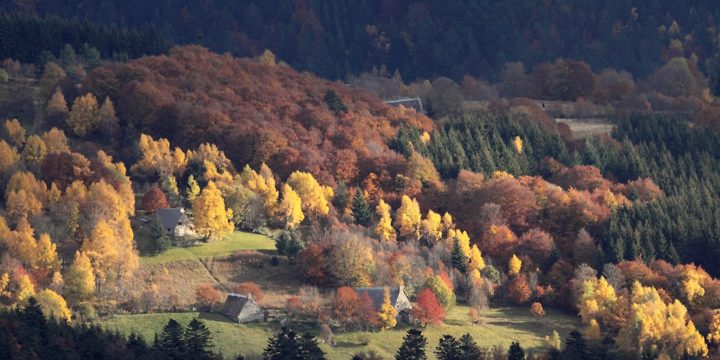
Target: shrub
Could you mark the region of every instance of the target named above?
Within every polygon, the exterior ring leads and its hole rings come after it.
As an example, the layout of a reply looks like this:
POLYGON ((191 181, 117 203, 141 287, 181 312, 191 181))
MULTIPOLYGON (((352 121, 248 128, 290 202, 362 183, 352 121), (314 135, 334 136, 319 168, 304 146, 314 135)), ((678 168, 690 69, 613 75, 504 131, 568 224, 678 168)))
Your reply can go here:
POLYGON ((531 293, 527 280, 525 276, 517 276, 509 283, 508 288, 508 297, 511 302, 518 305, 526 303, 530 299, 531 293))
POLYGON ((531 314, 536 317, 543 317, 545 314, 542 304, 538 302, 533 302, 530 308, 530 310, 531 314))
POLYGON ((196 287, 195 291, 196 299, 197 303, 202 306, 211 311, 213 306, 221 301, 221 292, 213 287, 211 284, 201 284, 196 287))
POLYGON ((472 321, 472 322, 476 324, 480 322, 480 316, 479 311, 475 308, 470 308, 469 312, 469 316, 472 321))
POLYGON ((233 292, 240 294, 246 294, 244 295, 250 294, 254 300, 258 301, 262 301, 265 297, 265 295, 259 287, 258 285, 253 282, 243 282, 233 287, 233 292))

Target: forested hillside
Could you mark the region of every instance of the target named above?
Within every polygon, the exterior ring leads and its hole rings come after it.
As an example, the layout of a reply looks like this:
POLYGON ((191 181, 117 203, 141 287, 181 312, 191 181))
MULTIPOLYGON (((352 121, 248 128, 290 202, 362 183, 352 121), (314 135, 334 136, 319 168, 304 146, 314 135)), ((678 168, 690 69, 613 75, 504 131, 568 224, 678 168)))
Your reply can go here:
POLYGON ((462 0, 440 1, 383 0, 361 1, 274 0, 268 1, 110 1, 106 0, 66 1, 39 0, 28 2, 0 1, 5 10, 83 18, 102 23, 116 23, 122 26, 143 26, 151 24, 176 43, 201 43, 217 51, 229 51, 241 55, 256 55, 268 48, 293 67, 333 78, 343 78, 349 73, 359 73, 384 64, 392 72, 397 69, 407 79, 449 76, 457 80, 468 74, 494 80, 507 61, 521 61, 528 67, 560 57, 587 61, 596 69, 610 67, 631 72, 637 77, 644 77, 670 57, 696 55, 714 74, 716 65, 719 4, 713 0, 694 1, 690 4, 671 0, 632 2, 618 1, 593 2, 568 0, 554 1, 468 1, 462 0))
POLYGON ((390 107, 368 92, 325 81, 306 73, 299 73, 287 66, 276 64, 272 58, 256 61, 212 53, 201 47, 175 48, 168 56, 148 57, 135 61, 98 68, 89 73, 83 85, 83 91, 92 93, 101 100, 107 97, 117 104, 119 127, 125 134, 139 131, 170 139, 176 146, 193 147, 205 142, 215 143, 228 154, 233 163, 258 166, 265 162, 285 177, 295 170, 308 170, 330 185, 339 179, 349 182, 364 178, 375 168, 388 169, 400 166, 402 159, 386 145, 400 126, 416 126, 429 131, 433 127, 429 118, 410 109, 390 107))
POLYGON ((212 359, 239 355, 275 360, 370 359, 425 359, 432 340, 437 359, 696 359, 720 357, 720 130, 718 4, 713 1, 493 1, 434 0, 100 1, 0 0, 0 358, 103 358, 114 351, 146 359, 212 359))

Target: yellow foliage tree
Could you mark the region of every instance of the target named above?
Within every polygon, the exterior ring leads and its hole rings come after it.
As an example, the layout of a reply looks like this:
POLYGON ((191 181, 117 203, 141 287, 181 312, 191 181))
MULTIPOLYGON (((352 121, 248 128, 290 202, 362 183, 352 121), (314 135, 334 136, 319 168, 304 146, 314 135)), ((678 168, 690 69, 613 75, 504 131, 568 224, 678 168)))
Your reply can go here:
POLYGON ((21 274, 16 280, 17 284, 16 285, 15 299, 15 303, 22 306, 26 304, 30 297, 33 297, 35 294, 35 287, 27 274, 21 274))
MULTIPOLYGON (((276 210, 279 194, 276 187, 276 182, 273 174, 270 168, 266 165, 262 163, 259 173, 253 170, 247 165, 244 167, 240 176, 242 185, 252 192, 260 196, 262 200, 265 213, 267 217, 272 217, 276 210)), ((294 187, 293 189, 301 198, 303 210, 306 210, 303 195, 298 192, 294 187)))
POLYGON ((394 227, 392 226, 391 213, 391 207, 384 200, 380 199, 376 208, 376 213, 378 217, 378 222, 375 227, 375 233, 381 240, 386 241, 394 241, 396 238, 396 233, 394 227))
POLYGON ((382 329, 390 329, 394 328, 397 324, 396 315, 397 317, 397 311, 390 301, 390 295, 389 288, 385 287, 384 290, 384 299, 381 305, 378 313, 378 317, 380 321, 382 329))
POLYGON ((494 171, 491 177, 493 180, 500 179, 509 178, 513 178, 515 177, 511 174, 505 171, 499 170, 495 170, 497 171, 494 171))
POLYGON ((588 279, 583 283, 582 292, 579 301, 579 306, 581 318, 587 323, 598 318, 603 319, 609 312, 617 301, 617 296, 615 290, 607 281, 603 276, 598 279, 588 279))
POLYGON ((484 269, 485 265, 484 260, 480 251, 476 244, 473 244, 470 251, 469 262, 469 267, 470 271, 475 270, 479 271, 484 269))
POLYGON ((46 318, 52 317, 59 320, 70 321, 72 316, 65 300, 62 296, 50 289, 45 289, 36 294, 36 298, 37 302, 46 318))
POLYGON ((28 137, 27 141, 23 149, 22 156, 25 161, 30 164, 39 164, 45 157, 47 153, 47 148, 42 138, 36 135, 31 135, 33 136, 28 137))
POLYGON ((49 235, 43 232, 37 242, 36 254, 36 266, 39 268, 45 269, 52 272, 60 269, 60 261, 57 254, 56 245, 51 240, 49 235))
POLYGON ((211 181, 194 200, 192 205, 195 227, 198 234, 205 236, 206 239, 218 239, 223 238, 231 233, 234 227, 231 221, 232 217, 232 212, 226 208, 222 195, 215 183, 211 181))
POLYGON ((632 286, 631 307, 631 313, 627 323, 620 331, 619 338, 628 343, 629 347, 636 349, 640 352, 651 352, 657 355, 664 353, 673 358, 681 358, 686 355, 703 357, 708 355, 708 349, 703 337, 697 330, 692 321, 688 319, 687 308, 677 300, 670 304, 666 304, 655 288, 642 286, 637 280, 632 286))
POLYGON ((707 337, 708 343, 715 345, 720 345, 720 312, 716 312, 712 318, 711 322, 709 326, 709 331, 707 337))
POLYGON ((25 266, 32 268, 36 268, 37 258, 37 243, 33 235, 34 230, 30 226, 28 222, 25 218, 21 218, 18 222, 17 226, 17 230, 6 235, 5 244, 7 249, 10 254, 23 262, 25 266))
POLYGON ((425 220, 422 221, 421 226, 421 231, 424 237, 433 243, 441 239, 443 234, 442 221, 442 217, 438 214, 429 209, 425 220))
POLYGON ((291 174, 287 180, 287 182, 298 194, 302 200, 303 210, 307 213, 324 216, 329 213, 329 208, 327 195, 325 188, 319 184, 315 178, 310 173, 298 171, 296 171, 291 174))
POLYGON ((200 191, 200 186, 192 174, 188 178, 188 187, 186 191, 186 197, 189 202, 192 203, 197 196, 199 195, 200 191))
POLYGON ((17 147, 21 147, 25 143, 26 131, 19 122, 18 119, 9 119, 4 122, 4 129, 7 136, 13 145, 17 147))
POLYGON ((518 154, 522 153, 523 149, 523 141, 519 136, 515 136, 513 140, 512 141, 513 146, 515 150, 518 154))
POLYGON ((51 116, 65 116, 69 113, 66 100, 60 88, 56 88, 52 96, 48 102, 46 108, 46 113, 51 116))
POLYGON ((447 212, 446 211, 443 215, 442 219, 443 227, 444 234, 447 235, 448 232, 455 227, 453 220, 452 215, 447 212))
POLYGON ((508 274, 514 276, 514 275, 518 275, 521 269, 522 265, 522 262, 514 253, 512 257, 509 261, 508 268, 508 274))
POLYGON ((83 243, 81 250, 86 253, 93 263, 93 267, 97 275, 100 279, 104 279, 113 272, 115 266, 119 259, 120 252, 118 250, 115 243, 115 235, 111 226, 105 220, 101 220, 97 222, 90 235, 83 243))
MULTIPOLYGON (((77 203, 82 205, 85 210, 83 218, 90 223, 85 225, 91 228, 90 236, 83 243, 81 248, 92 261, 98 278, 102 280, 107 280, 109 275, 113 275, 112 278, 130 276, 135 270, 139 264, 139 259, 134 247, 133 234, 129 219, 134 211, 133 202, 129 201, 111 185, 102 180, 92 184, 82 199, 83 186, 74 184, 65 192, 81 200, 77 203)), ((128 189, 128 195, 132 195, 132 190, 128 189)))
POLYGON ((686 265, 683 270, 684 279, 682 281, 682 292, 686 299, 691 303, 696 297, 705 295, 705 290, 700 283, 704 280, 703 275, 698 269, 690 265, 686 265))
POLYGON ((188 152, 187 156, 188 160, 202 165, 206 160, 212 162, 219 171, 228 171, 231 167, 231 162, 221 150, 214 144, 204 143, 199 145, 197 149, 193 152, 188 152))
POLYGON ((28 193, 33 195, 38 200, 44 204, 47 196, 47 187, 44 181, 36 179, 34 175, 30 172, 25 171, 14 173, 8 182, 6 189, 6 194, 15 191, 25 190, 28 193))
POLYGON ((48 153, 69 151, 68 141, 63 131, 53 127, 52 129, 46 132, 42 135, 42 139, 47 149, 48 153))
POLYGON ((141 155, 140 160, 133 165, 131 169, 133 173, 138 172, 148 175, 154 174, 158 174, 162 177, 169 176, 183 171, 187 163, 187 156, 181 149, 177 148, 173 151, 171 151, 169 140, 162 138, 155 140, 150 136, 145 134, 141 134, 138 145, 141 155))
POLYGON ((49 288, 51 288, 53 291, 60 292, 63 290, 64 286, 64 279, 61 272, 56 270, 53 274, 49 288))
POLYGON ((5 297, 9 296, 8 287, 10 283, 10 277, 8 273, 3 273, 0 277, 0 296, 5 297))
POLYGON ((80 302, 91 298, 95 290, 95 278, 90 260, 83 251, 76 251, 73 262, 66 272, 64 279, 65 279, 65 290, 68 298, 76 302, 80 302))
POLYGON ((11 191, 7 193, 6 208, 8 215, 13 219, 17 220, 21 218, 27 218, 38 214, 41 212, 43 207, 41 202, 32 194, 22 189, 18 191, 11 191))
POLYGON ((4 140, 0 140, 0 173, 4 173, 7 174, 10 170, 14 168, 18 161, 20 157, 18 153, 16 148, 10 145, 4 140))
POLYGON ((97 100, 93 94, 89 93, 75 99, 72 106, 69 116, 67 119, 67 124, 77 136, 83 136, 93 131, 97 128, 98 110, 98 104, 97 100))
POLYGON ((398 229, 400 237, 409 238, 419 238, 420 233, 421 215, 420 208, 417 200, 411 198, 404 194, 401 200, 401 205, 397 210, 395 216, 395 224, 398 229))
POLYGON ((275 66, 276 64, 276 58, 273 52, 268 49, 265 49, 258 59, 258 62, 263 65, 271 66, 275 66))
POLYGON ((596 319, 591 319, 587 328, 585 332, 585 336, 590 339, 600 339, 601 335, 599 324, 596 319))
POLYGON ((302 210, 302 203, 298 194, 287 184, 283 184, 283 198, 280 207, 283 217, 285 223, 287 228, 293 228, 299 224, 304 220, 304 214, 302 210))
POLYGON ((427 144, 430 140, 431 138, 430 134, 426 131, 424 131, 420 136, 419 138, 420 140, 423 144, 427 144))
POLYGON ((450 250, 454 245, 455 241, 457 241, 464 256, 468 258, 471 256, 470 238, 468 232, 457 229, 451 229, 448 233, 446 241, 446 245, 450 250))

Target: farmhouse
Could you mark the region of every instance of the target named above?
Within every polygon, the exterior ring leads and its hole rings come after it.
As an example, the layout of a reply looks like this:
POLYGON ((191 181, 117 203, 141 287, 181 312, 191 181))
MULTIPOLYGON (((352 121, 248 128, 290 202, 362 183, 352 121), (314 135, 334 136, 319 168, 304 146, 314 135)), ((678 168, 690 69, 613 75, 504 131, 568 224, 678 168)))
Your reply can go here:
POLYGON ((223 306, 221 313, 234 321, 241 323, 251 322, 264 320, 264 312, 260 306, 252 299, 252 294, 244 295, 233 293, 229 293, 223 306))
POLYGON ((192 223, 182 208, 159 208, 155 212, 165 233, 176 237, 187 236, 194 236, 195 232, 192 223))
MULTIPOLYGON (((397 318, 401 317, 406 318, 407 313, 411 310, 411 303, 404 291, 403 287, 389 287, 390 301, 392 305, 397 311, 397 318)), ((370 298, 376 311, 379 311, 380 307, 384 301, 384 295, 385 287, 371 287, 369 288, 354 288, 355 292, 360 296, 367 294, 370 298)))

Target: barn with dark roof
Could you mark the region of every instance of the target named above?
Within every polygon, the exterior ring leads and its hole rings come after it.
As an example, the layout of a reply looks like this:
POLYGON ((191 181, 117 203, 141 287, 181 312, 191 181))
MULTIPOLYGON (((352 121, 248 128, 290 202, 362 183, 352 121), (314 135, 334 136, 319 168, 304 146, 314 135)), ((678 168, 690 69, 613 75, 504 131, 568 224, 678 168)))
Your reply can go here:
POLYGON ((265 315, 263 310, 252 298, 251 294, 244 295, 233 293, 229 293, 223 306, 221 312, 224 315, 228 317, 232 320, 241 323, 260 321, 264 320, 265 315))
POLYGON ((196 236, 193 225, 183 208, 161 208, 156 210, 155 213, 163 229, 167 235, 178 237, 181 236, 196 236))

